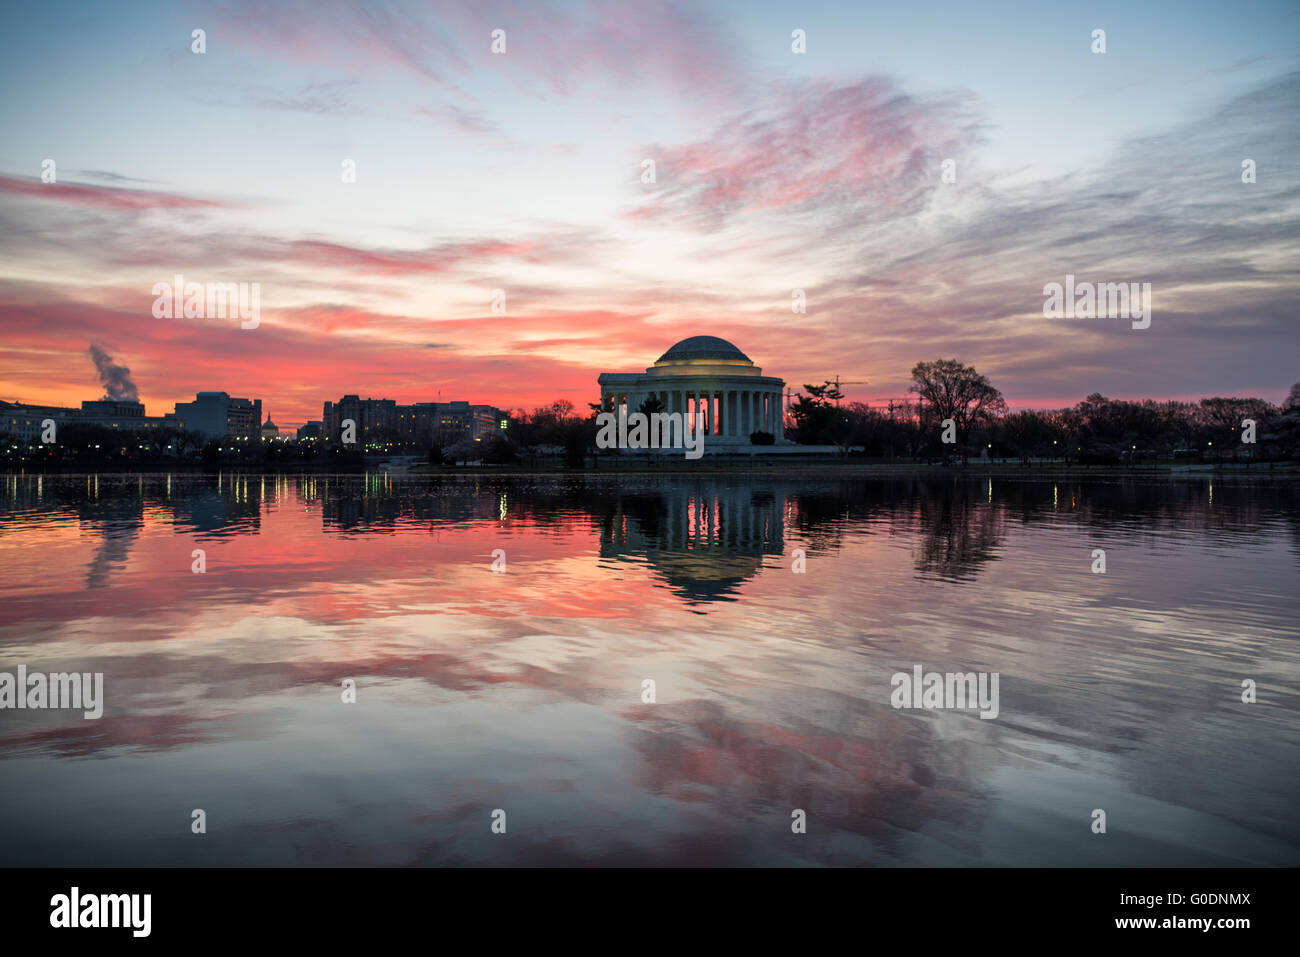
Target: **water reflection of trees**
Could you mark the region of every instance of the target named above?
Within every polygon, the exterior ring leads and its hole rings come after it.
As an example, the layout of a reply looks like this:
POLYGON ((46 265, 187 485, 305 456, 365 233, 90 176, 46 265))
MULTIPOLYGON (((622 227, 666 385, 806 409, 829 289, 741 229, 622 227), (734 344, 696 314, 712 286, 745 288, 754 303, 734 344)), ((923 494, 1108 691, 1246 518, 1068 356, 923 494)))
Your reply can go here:
POLYGON ((977 499, 977 491, 966 484, 941 499, 920 498, 916 504, 915 520, 918 538, 913 555, 915 566, 924 578, 930 576, 953 580, 973 578, 980 566, 995 559, 1005 536, 1006 516, 1002 508, 977 499))
POLYGON ((908 527, 927 538, 917 548, 918 570, 961 576, 993 557, 1011 522, 1026 526, 1054 523, 1080 524, 1096 532, 1118 531, 1133 539, 1166 537, 1170 533, 1214 533, 1216 541, 1226 544, 1246 541, 1273 523, 1295 524, 1300 513, 1300 483, 1251 476, 1178 478, 1137 476, 1051 480, 971 476, 874 478, 819 483, 795 490, 786 508, 789 523, 810 546, 832 551, 842 546, 847 531, 867 532, 887 526, 892 532, 908 527))
POLYGON ((847 480, 812 489, 794 491, 788 510, 792 524, 811 549, 833 552, 842 547, 848 532, 870 532, 884 528, 915 534, 914 564, 920 574, 958 580, 973 576, 981 564, 996 559, 998 547, 1005 536, 1005 516, 1002 504, 989 498, 985 483, 944 478, 913 477, 889 480, 847 480))

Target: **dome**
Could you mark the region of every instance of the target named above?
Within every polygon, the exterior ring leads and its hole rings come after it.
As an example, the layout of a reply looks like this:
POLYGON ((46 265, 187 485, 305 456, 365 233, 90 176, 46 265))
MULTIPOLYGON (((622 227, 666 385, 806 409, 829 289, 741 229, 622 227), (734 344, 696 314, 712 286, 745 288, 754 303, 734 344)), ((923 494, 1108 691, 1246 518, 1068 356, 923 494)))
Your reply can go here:
POLYGON ((690 337, 677 343, 664 353, 656 362, 702 360, 719 360, 751 362, 747 356, 731 343, 719 337, 703 335, 690 337))

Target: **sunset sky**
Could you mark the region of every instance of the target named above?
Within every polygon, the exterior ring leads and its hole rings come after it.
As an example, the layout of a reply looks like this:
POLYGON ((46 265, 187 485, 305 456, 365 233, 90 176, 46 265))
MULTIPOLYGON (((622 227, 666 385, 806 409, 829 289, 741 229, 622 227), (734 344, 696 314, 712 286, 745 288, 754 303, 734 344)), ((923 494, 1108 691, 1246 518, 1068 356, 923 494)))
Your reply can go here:
POLYGON ((53 3, 10 6, 0 47, 0 399, 71 405, 100 395, 90 344, 127 366, 152 416, 205 389, 255 397, 283 428, 321 417, 321 402, 350 392, 404 402, 461 399, 509 408, 596 400, 598 373, 643 370, 674 342, 696 333, 726 337, 791 387, 841 376, 850 400, 903 396, 915 361, 949 356, 977 366, 1017 405, 1068 405, 1096 390, 1115 397, 1281 396, 1300 376, 1300 5, 1279 3, 938 4, 573 2, 518 0, 501 3, 53 3), (1149 330, 1115 319, 1044 319, 1043 286, 1070 273, 1080 281, 1152 283, 1154 308, 1149 330), (180 273, 189 281, 260 283, 262 320, 255 330, 228 319, 155 319, 152 287, 180 273), (794 288, 806 291, 807 315, 791 314, 794 288), (793 29, 806 30, 807 54, 791 52, 793 29), (1089 51, 1095 28, 1106 30, 1107 53, 1089 51), (41 183, 42 160, 56 161, 57 183, 41 183), (206 53, 190 52, 193 29, 206 30, 206 53), (1256 161, 1257 183, 1241 182, 1242 160, 1256 161), (493 29, 506 31, 506 53, 491 53, 493 29), (941 182, 943 160, 955 160, 957 183, 941 182), (506 292, 505 314, 490 311, 493 289, 506 292), (356 183, 341 182, 343 160, 356 161, 356 183), (656 183, 641 182, 645 158, 656 162, 656 183))

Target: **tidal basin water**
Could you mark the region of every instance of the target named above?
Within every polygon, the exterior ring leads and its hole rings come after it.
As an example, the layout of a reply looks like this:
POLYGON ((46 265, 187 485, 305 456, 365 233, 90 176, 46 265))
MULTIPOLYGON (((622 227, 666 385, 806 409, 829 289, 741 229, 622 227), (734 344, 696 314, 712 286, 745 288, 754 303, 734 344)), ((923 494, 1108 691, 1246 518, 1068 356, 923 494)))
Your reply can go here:
POLYGON ((3 476, 0 484, 0 670, 103 672, 104 716, 57 710, 0 709, 0 865, 1300 865, 1300 487, 1253 478, 1122 477, 1092 480, 688 476, 541 478, 224 475, 3 476), (1000 711, 894 709, 891 675, 925 671, 999 673, 1000 711), (207 833, 191 833, 192 810, 205 811, 207 833), (806 812, 806 834, 792 833, 793 810, 806 812), (1106 811, 1106 834, 1092 833, 1094 810, 1106 811), (1256 703, 1242 703, 1243 680, 1256 682, 1256 703), (1106 551, 1106 574, 1093 574, 1095 548, 1106 551), (494 810, 505 811, 506 833, 492 833, 494 810), (341 700, 347 678, 356 681, 356 703, 341 700))

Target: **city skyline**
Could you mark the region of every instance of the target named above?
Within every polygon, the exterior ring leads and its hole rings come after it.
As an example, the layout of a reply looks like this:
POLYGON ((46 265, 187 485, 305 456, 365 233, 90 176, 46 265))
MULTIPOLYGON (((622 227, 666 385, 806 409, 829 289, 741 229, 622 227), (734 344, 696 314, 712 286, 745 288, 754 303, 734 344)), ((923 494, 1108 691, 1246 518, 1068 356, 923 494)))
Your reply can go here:
POLYGON ((227 390, 198 390, 191 401, 176 401, 172 410, 149 416, 147 405, 132 393, 129 397, 115 397, 105 393, 100 399, 84 399, 74 405, 8 402, 0 398, 0 413, 12 416, 9 423, 0 418, 0 433, 28 442, 42 432, 45 415, 55 415, 55 423, 97 423, 136 432, 169 427, 218 439, 223 436, 267 439, 267 428, 274 428, 276 439, 314 437, 339 433, 345 417, 352 419, 366 436, 374 429, 390 429, 412 439, 452 432, 480 438, 494 434, 511 412, 493 405, 462 400, 443 400, 400 403, 388 398, 346 393, 338 400, 322 400, 322 416, 292 428, 274 423, 263 398, 231 396, 227 390), (433 415, 443 416, 436 424, 433 415))
MULTIPOLYGON (((117 363, 94 345, 87 351, 94 359, 104 392, 97 399, 75 398, 59 402, 27 401, 21 398, 0 398, 0 402, 33 408, 60 407, 73 412, 86 405, 137 402, 144 410, 148 406, 131 377, 130 369, 117 363)), ((362 403, 385 402, 400 409, 410 409, 421 406, 463 406, 473 409, 491 408, 499 415, 527 414, 544 410, 553 403, 544 402, 532 408, 501 402, 441 398, 442 389, 437 390, 437 398, 401 399, 367 390, 355 388, 340 395, 342 399, 359 399, 362 403)), ((884 398, 859 399, 850 394, 852 385, 838 383, 838 376, 833 384, 843 389, 845 396, 841 401, 847 404, 862 402, 876 411, 894 412, 916 402, 918 398, 910 383, 902 386, 902 394, 884 398)), ((338 404, 335 400, 323 399, 317 402, 320 418, 309 416, 299 421, 282 420, 275 424, 281 437, 289 437, 307 427, 320 425, 329 418, 329 406, 338 404)), ((1122 401, 1196 402, 1214 397, 1209 393, 1182 397, 1110 396, 1106 398, 1122 401)), ((206 394, 232 396, 232 389, 194 389, 190 398, 169 403, 173 410, 162 415, 182 417, 181 407, 206 394)), ((259 423, 272 423, 270 407, 275 401, 262 394, 251 399, 262 414, 259 423)), ((804 393, 804 387, 786 382, 783 395, 783 416, 788 415, 790 400, 804 393)), ((1023 402, 1018 403, 1007 401, 1007 411, 1051 411, 1053 407, 1023 402)), ((1286 408, 1287 399, 1274 400, 1255 394, 1221 397, 1240 399, 1262 399, 1275 407, 1286 408)), ((1068 408, 1098 393, 1094 391, 1072 400, 1064 400, 1058 408, 1068 408)), ((594 403, 573 403, 573 412, 582 417, 594 403)), ((1297 383, 1293 383, 1283 394, 1293 393, 1297 383)), ((602 390, 598 386, 596 390, 598 400, 602 390)))
POLYGON ((903 396, 912 363, 952 355, 988 374, 1014 408, 1067 406, 1096 391, 1117 398, 1191 399, 1227 393, 1279 401, 1296 377, 1288 323, 1297 300, 1300 132, 1291 120, 1300 74, 1285 37, 1295 33, 1297 10, 1265 2, 1232 12, 1207 3, 1136 10, 1102 3, 1084 17, 1063 10, 971 11, 950 3, 932 11, 847 12, 832 5, 749 6, 641 4, 616 16, 586 3, 351 7, 325 3, 309 13, 236 3, 217 11, 145 3, 117 14, 74 3, 75 16, 34 7, 17 10, 0 61, 8 86, 29 91, 0 108, 8 135, 0 153, 0 398, 64 405, 86 396, 85 344, 95 343, 131 370, 146 404, 168 407, 210 382, 237 396, 283 385, 267 402, 286 429, 318 417, 320 397, 362 391, 407 403, 452 393, 525 410, 563 398, 584 409, 601 369, 645 367, 670 344, 697 333, 727 338, 793 387, 842 376, 848 401, 903 396), (1045 319, 1043 287, 1075 275, 1099 282, 1151 283, 1154 318, 1145 330, 1116 319, 1045 319), (155 318, 154 287, 179 275, 200 283, 258 284, 262 316, 253 329, 227 318, 155 318), (1090 50, 1094 29, 1106 29, 1106 53, 1090 50), (506 30, 505 52, 492 53, 494 29, 506 30), (793 52, 792 31, 805 31, 806 53, 793 52), (193 30, 204 29, 204 53, 193 52, 193 30))

